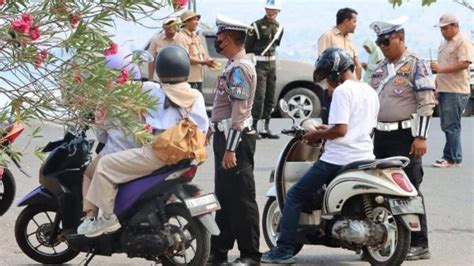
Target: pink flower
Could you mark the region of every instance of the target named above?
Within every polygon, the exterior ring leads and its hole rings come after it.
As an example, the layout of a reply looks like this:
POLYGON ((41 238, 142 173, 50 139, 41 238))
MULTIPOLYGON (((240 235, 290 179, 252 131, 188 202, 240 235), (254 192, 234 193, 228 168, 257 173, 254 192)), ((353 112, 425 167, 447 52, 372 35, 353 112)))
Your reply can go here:
POLYGON ((76 28, 80 22, 81 21, 81 17, 78 15, 74 15, 70 17, 69 21, 71 25, 72 28, 76 28))
POLYGON ((108 48, 104 51, 104 56, 115 55, 118 51, 118 46, 117 44, 112 42, 113 43, 110 43, 108 48))
POLYGON ((95 114, 95 124, 100 125, 104 125, 105 123, 105 118, 106 112, 104 108, 102 107, 97 107, 95 114))
POLYGON ((40 33, 39 28, 38 26, 35 26, 31 27, 29 31, 30 37, 32 40, 36 40, 40 38, 40 33))
POLYGON ((146 124, 145 127, 145 132, 149 133, 150 134, 154 133, 153 132, 153 128, 150 124, 146 124))
POLYGON ((17 19, 11 23, 11 27, 14 31, 22 33, 26 33, 29 32, 31 25, 31 24, 26 21, 25 21, 22 19, 17 19))
MULTIPOLYGON (((0 0, 0 5, 4 5, 6 2, 6 0, 0 0)), ((3 170, 2 168, 2 173, 0 174, 0 177, 1 175, 2 174, 3 174, 3 170)))
POLYGON ((41 58, 44 60, 46 60, 48 57, 48 51, 46 49, 42 49, 39 54, 40 54, 41 58))
POLYGON ((24 15, 23 13, 21 17, 22 19, 22 20, 30 24, 31 26, 33 23, 33 17, 32 15, 28 13, 24 13, 24 15))
POLYGON ((78 84, 82 84, 82 78, 80 74, 76 73, 77 74, 74 74, 73 78, 76 83, 78 84))
POLYGON ((116 79, 116 83, 119 84, 124 84, 128 81, 129 77, 129 71, 125 69, 123 69, 120 74, 118 78, 116 79))
POLYGON ((173 3, 173 7, 176 9, 177 8, 181 8, 188 4, 188 0, 175 0, 173 3))

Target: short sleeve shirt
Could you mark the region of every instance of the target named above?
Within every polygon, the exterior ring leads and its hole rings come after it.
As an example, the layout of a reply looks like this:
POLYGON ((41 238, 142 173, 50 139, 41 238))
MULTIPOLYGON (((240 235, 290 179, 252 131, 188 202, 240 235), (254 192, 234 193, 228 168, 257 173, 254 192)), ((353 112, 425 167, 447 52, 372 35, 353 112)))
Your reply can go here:
POLYGON ((166 38, 165 34, 164 33, 158 35, 153 38, 150 44, 149 51, 153 56, 156 56, 160 50, 164 47, 169 46, 176 45, 176 38, 170 39, 166 38))
POLYGON ((319 38, 318 45, 318 54, 321 55, 323 51, 330 47, 337 47, 343 49, 350 54, 353 58, 358 56, 358 53, 352 40, 350 33, 344 36, 342 32, 336 27, 325 33, 319 38))
POLYGON ((329 126, 334 126, 338 124, 343 124, 347 125, 347 132, 345 136, 327 141, 325 147, 325 151, 320 159, 326 162, 338 165, 343 165, 360 160, 370 160, 375 158, 373 151, 373 143, 371 138, 371 134, 377 122, 377 118, 379 107, 379 103, 377 93, 370 86, 365 83, 351 80, 347 80, 336 88, 333 94, 329 118, 329 126))
MULTIPOLYGON (((199 60, 203 60, 208 57, 206 52, 202 44, 200 37, 195 32, 191 32, 186 29, 184 29, 178 33, 177 40, 177 44, 185 49, 188 53, 190 57, 195 58, 199 60)), ((203 78, 204 72, 203 66, 200 64, 191 64, 190 69, 190 73, 188 78, 188 82, 203 82, 203 78)))
MULTIPOLYGON (((443 41, 439 48, 438 55, 438 62, 442 67, 464 61, 468 61, 472 63, 473 59, 473 46, 470 40, 461 33, 456 34, 451 41, 443 41)), ((469 68, 466 69, 452 73, 441 73, 436 75, 437 92, 441 92, 470 94, 470 77, 469 68)))

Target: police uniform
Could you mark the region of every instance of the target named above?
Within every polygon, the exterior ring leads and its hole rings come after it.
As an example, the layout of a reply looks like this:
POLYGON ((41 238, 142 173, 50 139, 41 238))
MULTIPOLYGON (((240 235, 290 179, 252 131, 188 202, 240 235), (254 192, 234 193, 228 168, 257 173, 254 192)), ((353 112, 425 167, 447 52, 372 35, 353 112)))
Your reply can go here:
MULTIPOLYGON (((272 111, 275 105, 276 64, 276 47, 279 46, 283 35, 283 30, 277 21, 269 22, 265 16, 251 24, 252 29, 248 31, 245 47, 247 53, 255 54, 257 77, 257 87, 252 115, 254 120, 255 126, 258 120, 262 119, 266 120, 265 130, 261 124, 258 129, 261 132, 268 131, 268 126, 272 111)), ((266 8, 280 9, 279 5, 270 0, 267 3, 266 8)))
MULTIPOLYGON (((255 184, 253 172, 254 168, 254 157, 256 142, 255 130, 252 129, 252 118, 251 113, 256 87, 256 76, 255 65, 247 58, 244 48, 229 60, 218 78, 211 118, 211 129, 214 133, 213 144, 215 164, 215 192, 222 208, 216 214, 216 221, 221 232, 219 236, 211 236, 211 253, 215 259, 227 260, 227 252, 232 249, 236 240, 242 257, 259 261, 260 256, 259 249, 259 214, 256 199, 255 184), (237 166, 230 169, 225 169, 221 166, 225 151, 232 151, 236 153, 237 166)), ((225 30, 246 31, 249 27, 237 21, 218 16, 216 22, 218 29, 218 34, 225 30)))
MULTIPOLYGON (((394 62, 390 62, 386 59, 377 65, 372 75, 371 85, 379 94, 380 107, 377 126, 374 138, 374 153, 377 158, 384 158, 394 156, 405 156, 410 158, 411 162, 404 170, 415 188, 419 190, 423 177, 422 158, 414 158, 410 153, 411 147, 415 138, 427 139, 434 106, 436 102, 435 97, 435 88, 431 71, 427 63, 407 49, 401 57, 394 62)), ((376 33, 379 39, 389 39, 392 33, 403 29, 403 19, 388 22, 380 21, 374 22, 370 26, 376 33)), ((412 232, 411 247, 419 247, 428 248, 426 215, 420 215, 421 225, 421 232, 412 232)))

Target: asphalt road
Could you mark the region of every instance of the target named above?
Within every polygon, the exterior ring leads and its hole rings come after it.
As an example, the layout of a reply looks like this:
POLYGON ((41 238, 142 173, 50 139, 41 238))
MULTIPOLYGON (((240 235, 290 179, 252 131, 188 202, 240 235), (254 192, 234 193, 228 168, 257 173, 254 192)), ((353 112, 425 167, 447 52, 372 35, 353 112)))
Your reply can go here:
MULTIPOLYGON (((444 169, 437 169, 430 166, 433 161, 440 158, 444 140, 444 136, 440 129, 438 119, 434 119, 432 128, 430 133, 428 154, 424 157, 425 175, 422 190, 425 196, 428 217, 430 244, 432 259, 424 261, 406 262, 405 265, 474 265, 474 156, 473 152, 474 144, 472 136, 474 136, 474 117, 462 119, 463 133, 462 140, 464 151, 463 167, 444 169)), ((255 176, 257 191, 257 199, 261 213, 266 200, 265 194, 269 186, 269 175, 274 166, 280 151, 289 138, 284 136, 279 140, 260 140, 257 144, 255 176)), ((21 252, 16 243, 13 232, 15 220, 22 208, 13 206, 0 220, 2 229, 0 235, 0 265, 26 264, 36 263, 21 252)), ((296 258, 298 264, 325 265, 368 265, 368 263, 361 262, 358 255, 351 251, 323 247, 305 246, 296 258)), ((28 179, 13 166, 11 167, 17 182, 17 198, 23 196, 38 185, 37 174, 41 161, 30 155, 26 155, 21 164, 33 177, 28 179)), ((212 151, 210 148, 210 159, 200 168, 194 181, 205 191, 213 191, 213 164, 212 151)), ((124 255, 115 255, 111 257, 96 257, 90 265, 150 265, 154 263, 140 259, 129 259, 124 255)), ((50 140, 56 140, 62 136, 62 128, 54 126, 46 125, 42 133, 43 137, 32 141, 26 148, 26 152, 31 151, 34 147, 45 144, 50 140)), ((272 128, 279 130, 291 125, 290 120, 280 119, 273 119, 272 128)), ((25 133, 15 146, 20 150, 24 149, 28 141, 25 133)), ((230 253, 230 260, 235 259, 239 254, 236 246, 230 253)), ((70 263, 77 264, 84 258, 85 254, 81 254, 70 263)), ((269 250, 261 235, 261 251, 269 250)))

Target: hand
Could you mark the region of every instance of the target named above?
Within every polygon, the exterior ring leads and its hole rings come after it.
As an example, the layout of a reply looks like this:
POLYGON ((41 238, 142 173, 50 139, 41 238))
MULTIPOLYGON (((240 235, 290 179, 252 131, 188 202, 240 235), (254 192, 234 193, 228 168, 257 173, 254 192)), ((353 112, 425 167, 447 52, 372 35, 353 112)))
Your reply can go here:
POLYGON ((207 59, 202 63, 205 65, 209 67, 212 67, 213 66, 215 62, 214 59, 207 59))
POLYGON ((330 127, 329 126, 324 124, 319 124, 321 125, 316 126, 316 130, 326 130, 330 127))
POLYGON ((430 66, 431 70, 435 73, 441 73, 441 68, 438 63, 431 63, 430 66))
POLYGON ((222 163, 222 167, 227 170, 233 168, 237 166, 237 161, 235 152, 227 151, 225 151, 222 163))
POLYGON ((412 155, 416 158, 421 158, 425 153, 426 155, 427 149, 426 140, 424 139, 419 138, 415 138, 412 144, 410 152, 410 155, 412 155))
POLYGON ((318 137, 318 132, 316 131, 312 131, 314 132, 309 132, 304 135, 303 138, 305 140, 310 144, 313 144, 320 140, 319 135, 318 137))
POLYGON ((205 147, 206 145, 207 147, 210 143, 212 138, 213 133, 211 129, 209 129, 206 135, 205 147))
POLYGON ((361 63, 362 66, 364 70, 367 68, 367 63, 361 63))

